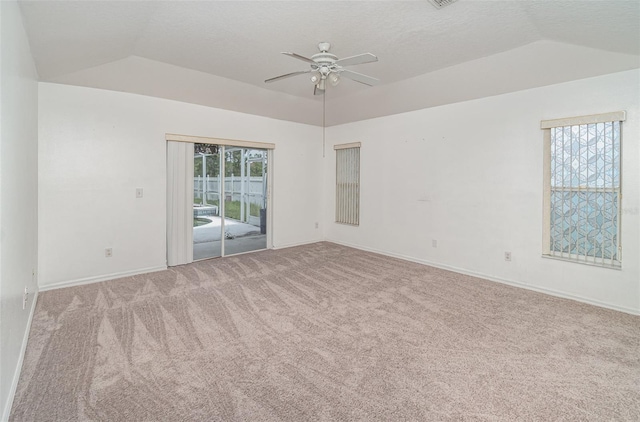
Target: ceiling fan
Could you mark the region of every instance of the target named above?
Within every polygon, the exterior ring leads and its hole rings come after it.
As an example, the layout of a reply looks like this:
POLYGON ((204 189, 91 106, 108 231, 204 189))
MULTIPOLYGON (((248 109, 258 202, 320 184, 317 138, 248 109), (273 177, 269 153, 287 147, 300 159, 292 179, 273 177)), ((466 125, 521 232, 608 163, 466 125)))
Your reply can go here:
POLYGON ((376 56, 370 53, 365 53, 340 59, 335 55, 329 52, 331 45, 327 42, 322 42, 318 44, 319 53, 313 55, 309 58, 290 52, 282 52, 282 54, 304 61, 310 64, 310 69, 290 73, 265 80, 266 84, 290 77, 303 74, 311 74, 311 81, 314 85, 314 95, 320 95, 324 94, 327 79, 332 86, 337 85, 342 77, 367 85, 372 86, 379 82, 378 79, 350 70, 343 68, 348 66, 373 62, 379 60, 376 56))

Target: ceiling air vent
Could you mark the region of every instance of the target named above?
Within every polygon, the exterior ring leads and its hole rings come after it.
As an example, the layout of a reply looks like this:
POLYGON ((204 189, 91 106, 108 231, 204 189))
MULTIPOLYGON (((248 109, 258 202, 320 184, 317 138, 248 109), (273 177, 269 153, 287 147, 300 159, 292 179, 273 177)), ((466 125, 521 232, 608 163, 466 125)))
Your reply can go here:
POLYGON ((440 9, 451 4, 458 0, 428 0, 438 9, 440 9))

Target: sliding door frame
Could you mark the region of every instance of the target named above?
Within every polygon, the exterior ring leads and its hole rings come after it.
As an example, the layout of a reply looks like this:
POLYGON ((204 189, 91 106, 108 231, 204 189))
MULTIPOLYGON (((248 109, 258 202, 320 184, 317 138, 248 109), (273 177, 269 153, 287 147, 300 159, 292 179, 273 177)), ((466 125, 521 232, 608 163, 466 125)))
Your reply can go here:
MULTIPOLYGON (((227 146, 240 147, 250 149, 259 149, 266 150, 268 167, 266 200, 267 218, 266 249, 273 249, 273 206, 272 202, 273 178, 273 152, 276 144, 239 140, 184 135, 165 133, 166 141, 183 142, 198 144, 211 144, 221 146, 220 157, 221 163, 220 170, 221 190, 219 204, 219 213, 221 217, 221 256, 225 257, 225 243, 224 239, 225 219, 224 215, 225 210, 224 197, 225 192, 224 181, 224 177, 226 166, 224 155, 227 146)), ((242 252, 247 253, 254 251, 242 252)))

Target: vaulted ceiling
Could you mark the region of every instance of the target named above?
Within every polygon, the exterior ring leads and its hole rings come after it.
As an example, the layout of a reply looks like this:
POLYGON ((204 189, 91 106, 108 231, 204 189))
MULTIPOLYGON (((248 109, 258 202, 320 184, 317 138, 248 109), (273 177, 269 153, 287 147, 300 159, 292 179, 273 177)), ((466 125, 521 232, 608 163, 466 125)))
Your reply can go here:
POLYGON ((400 1, 21 1, 20 5, 36 66, 42 81, 95 87, 155 96, 311 124, 322 124, 322 96, 313 96, 313 85, 306 74, 265 85, 264 79, 307 68, 305 63, 279 53, 285 50, 309 57, 315 53, 320 40, 332 43, 331 52, 342 58, 369 51, 378 56, 379 62, 354 66, 353 70, 379 78, 381 83, 373 88, 345 79, 336 87, 327 87, 327 125, 337 124, 572 80, 640 67, 640 0, 575 1, 525 0, 459 0, 439 10, 426 0, 400 1))

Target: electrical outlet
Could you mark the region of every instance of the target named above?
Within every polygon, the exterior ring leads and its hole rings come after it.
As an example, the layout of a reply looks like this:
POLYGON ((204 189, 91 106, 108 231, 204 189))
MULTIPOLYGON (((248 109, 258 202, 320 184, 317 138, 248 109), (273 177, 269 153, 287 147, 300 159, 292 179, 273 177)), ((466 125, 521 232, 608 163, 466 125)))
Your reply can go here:
POLYGON ((505 251, 504 256, 505 261, 511 261, 511 252, 506 252, 505 251))
POLYGON ((105 251, 105 257, 112 257, 112 248, 106 248, 105 251))
POLYGON ((319 223, 317 222, 315 222, 315 229, 318 229, 319 227, 319 223))
POLYGON ((24 289, 23 297, 22 308, 23 310, 27 308, 26 307, 28 299, 28 289, 26 286, 24 289))
POLYGON ((437 248, 437 241, 436 239, 432 239, 432 246, 433 248, 437 248))
POLYGON ((143 188, 136 188, 136 198, 143 198, 143 188))

